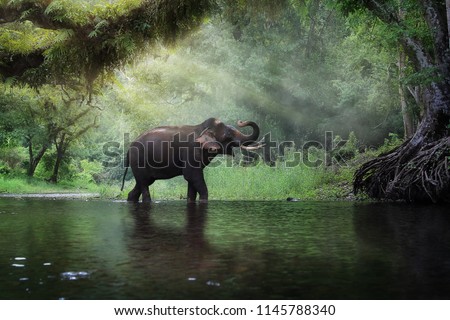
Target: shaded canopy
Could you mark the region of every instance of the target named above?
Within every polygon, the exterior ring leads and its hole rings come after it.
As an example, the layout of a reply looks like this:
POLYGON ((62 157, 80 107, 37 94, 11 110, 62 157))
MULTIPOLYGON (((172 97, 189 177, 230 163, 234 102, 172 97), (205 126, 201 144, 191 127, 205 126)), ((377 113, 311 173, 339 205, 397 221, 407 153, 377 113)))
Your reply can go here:
POLYGON ((62 83, 68 86, 73 79, 76 83, 80 78, 85 80, 88 88, 92 86, 92 82, 101 74, 109 71, 133 59, 145 45, 150 44, 158 40, 169 43, 198 26, 201 22, 206 12, 211 9, 211 2, 207 0, 130 0, 114 1, 34 0, 12 1, 2 0, 0 4, 0 72, 3 78, 14 78, 33 85, 39 85, 45 83, 62 83))

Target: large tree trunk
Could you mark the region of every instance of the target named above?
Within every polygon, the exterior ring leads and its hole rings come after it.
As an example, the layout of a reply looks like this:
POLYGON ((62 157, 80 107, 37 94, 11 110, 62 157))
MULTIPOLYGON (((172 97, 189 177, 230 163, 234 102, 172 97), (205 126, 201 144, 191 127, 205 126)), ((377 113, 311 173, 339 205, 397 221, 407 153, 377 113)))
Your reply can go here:
POLYGON ((399 91, 401 110, 403 120, 404 130, 404 135, 405 139, 411 139, 414 133, 414 125, 412 115, 409 109, 406 101, 405 88, 402 82, 404 75, 404 70, 406 61, 406 57, 403 48, 399 47, 399 59, 398 63, 399 71, 399 91))
POLYGON ((371 197, 379 199, 399 200, 429 202, 440 202, 449 201, 450 187, 450 140, 449 136, 450 116, 450 50, 448 42, 448 36, 447 21, 443 22, 443 12, 435 8, 432 2, 424 0, 424 10, 426 19, 433 33, 434 41, 434 58, 429 57, 421 44, 412 38, 404 37, 405 44, 410 48, 417 63, 417 70, 423 70, 433 68, 437 69, 437 81, 431 83, 424 91, 425 110, 423 119, 413 137, 398 148, 363 165, 355 174, 354 186, 355 192, 363 190, 371 197))
POLYGON ((427 90, 429 107, 415 135, 398 148, 363 165, 355 174, 354 191, 365 190, 370 197, 378 199, 399 200, 426 202, 440 202, 449 201, 450 187, 450 139, 448 133, 448 127, 450 122, 449 111, 450 96, 447 89, 435 84, 427 90))
POLYGON ((448 44, 450 48, 450 0, 446 0, 446 4, 447 20, 447 24, 448 40, 448 44))

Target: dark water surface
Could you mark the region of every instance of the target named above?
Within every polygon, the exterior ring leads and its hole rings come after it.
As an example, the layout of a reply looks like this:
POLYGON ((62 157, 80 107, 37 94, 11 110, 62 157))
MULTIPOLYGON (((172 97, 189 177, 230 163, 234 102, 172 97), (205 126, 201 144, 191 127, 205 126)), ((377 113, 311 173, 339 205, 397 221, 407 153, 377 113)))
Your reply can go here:
POLYGON ((184 202, 163 202, 150 205, 134 205, 122 202, 98 201, 0 198, 0 299, 271 299, 450 299, 450 218, 448 207, 336 202, 211 202, 207 205, 188 205, 184 202))

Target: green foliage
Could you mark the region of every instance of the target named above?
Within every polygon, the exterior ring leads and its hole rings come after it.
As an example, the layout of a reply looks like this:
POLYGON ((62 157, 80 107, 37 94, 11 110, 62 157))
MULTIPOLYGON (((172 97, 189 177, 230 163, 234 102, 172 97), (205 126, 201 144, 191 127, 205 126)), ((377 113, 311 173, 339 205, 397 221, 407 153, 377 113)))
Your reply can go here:
POLYGON ((8 176, 0 175, 0 193, 28 194, 32 193, 35 194, 58 193, 97 193, 101 196, 111 198, 117 197, 116 187, 112 188, 106 185, 101 186, 83 181, 65 181, 59 184, 48 183, 44 180, 35 178, 27 178, 16 176, 8 176))
POLYGON ((24 162, 26 161, 26 155, 23 149, 9 146, 5 146, 0 149, 0 161, 2 164, 5 173, 11 173, 13 169, 20 172, 20 170, 24 162))
POLYGON ((32 23, 28 21, 20 22, 7 24, 7 25, 0 28, 0 46, 2 55, 6 53, 5 51, 6 47, 10 54, 25 54, 33 52, 38 47, 47 47, 52 43, 52 39, 55 35, 55 32, 39 28, 35 28, 32 23))
POLYGON ((400 146, 404 141, 401 139, 400 139, 398 135, 394 133, 390 133, 388 139, 387 137, 384 141, 384 144, 377 150, 377 154, 384 154, 400 146))
MULTIPOLYGON (((349 134, 348 139, 346 140, 344 145, 338 150, 338 155, 343 158, 341 159, 347 160, 355 158, 358 155, 359 151, 358 141, 354 132, 352 130, 349 134)), ((337 145, 343 140, 340 136, 336 136, 334 140, 334 144, 337 145)))
MULTIPOLYGON (((91 106, 86 106, 83 96, 62 87, 60 92, 51 87, 42 87, 39 92, 28 87, 16 88, 9 88, 10 93, 0 96, 0 108, 4 116, 0 122, 1 133, 0 138, 0 148, 9 150, 4 154, 3 159, 7 157, 11 158, 13 154, 21 154, 21 167, 27 167, 28 175, 32 176, 42 156, 47 162, 47 166, 38 170, 40 176, 45 176, 44 172, 50 171, 50 163, 54 163, 57 153, 45 153, 51 150, 52 144, 64 154, 70 144, 77 140, 90 129, 95 126, 95 116, 97 109, 91 106), (89 119, 88 115, 94 117, 89 119)), ((16 165, 10 168, 15 169, 16 165)))
MULTIPOLYGON (((292 168, 287 168, 281 163, 275 167, 270 167, 261 163, 255 166, 246 167, 242 166, 227 167, 224 163, 217 167, 208 167, 205 171, 205 179, 208 185, 210 200, 285 200, 289 197, 294 197, 303 200, 345 200, 354 199, 351 193, 351 184, 354 168, 342 168, 336 171, 323 168, 312 168, 302 165, 292 168)), ((150 187, 151 196, 155 200, 174 200, 186 198, 187 186, 186 181, 181 177, 169 180, 157 181, 150 187)), ((125 186, 125 190, 129 190, 133 185, 133 181, 125 186)), ((126 191, 120 196, 126 199, 126 191)))
POLYGON ((94 183, 98 182, 99 178, 99 175, 103 172, 103 168, 101 163, 97 161, 89 161, 85 159, 82 159, 79 164, 81 171, 76 174, 75 178, 78 180, 83 181, 87 183, 94 183))
MULTIPOLYGON (((13 87, 5 86, 0 98, 0 150, 0 171, 10 175, 30 164, 28 153, 30 146, 36 155, 41 148, 47 148, 35 175, 42 180, 52 176, 58 145, 66 148, 59 176, 70 184, 102 184, 105 194, 114 195, 108 185, 117 184, 123 173, 120 161, 127 144, 144 130, 161 125, 196 124, 211 116, 233 125, 240 119, 257 121, 264 133, 270 132, 275 140, 294 140, 299 147, 308 140, 323 141, 324 130, 349 139, 340 153, 352 163, 373 155, 358 152, 366 145, 381 145, 388 132, 394 132, 381 149, 386 150, 400 144, 398 136, 402 131, 398 92, 397 55, 399 37, 406 34, 426 40, 429 33, 415 6, 408 7, 404 25, 388 26, 359 7, 345 18, 334 10, 336 4, 323 0, 255 1, 236 0, 217 1, 216 14, 204 18, 213 5, 208 1, 76 1, 72 0, 0 2, 1 9, 10 10, 14 22, 0 24, 0 66, 15 77, 10 83, 28 82, 31 86, 13 87), (14 75, 15 68, 8 68, 17 57, 34 53, 44 61, 22 73, 14 75), (113 142, 121 145, 110 154, 104 153, 104 145, 113 142), (103 166, 113 161, 115 166, 103 166), (28 12, 30 3, 34 9, 28 12)), ((206 172, 212 199, 283 199, 292 195, 303 199, 344 198, 348 196, 353 168, 310 168, 303 166, 289 169, 279 165, 273 169, 262 164, 248 168, 208 168, 206 172)), ((185 197, 186 187, 183 179, 155 182, 156 199, 185 197)), ((424 84, 435 76, 435 68, 416 73, 412 61, 408 61, 404 85, 424 84)), ((394 1, 385 3, 388 9, 398 9, 394 1)), ((340 6, 344 9, 353 1, 344 1, 340 6)), ((319 150, 315 156, 323 157, 319 150)))
POLYGON ((12 1, 0 4, 6 19, 23 28, 27 27, 29 32, 20 32, 2 24, 0 28, 0 44, 2 48, 0 60, 6 67, 3 73, 18 77, 23 81, 37 87, 43 84, 52 83, 77 85, 79 90, 84 87, 87 92, 92 93, 95 80, 110 75, 112 71, 135 58, 138 50, 157 41, 171 42, 199 24, 200 20, 210 7, 210 1, 144 1, 140 0, 106 1, 77 1, 69 0, 35 1, 22 0, 24 1, 12 1), (21 53, 12 61, 8 59, 15 53, 21 53), (33 63, 30 63, 29 55, 33 55, 33 63), (22 77, 24 71, 28 72, 28 76, 22 77))
POLYGON ((402 129, 402 120, 399 105, 397 68, 395 64, 397 60, 397 48, 386 44, 380 46, 382 35, 379 23, 362 25, 344 39, 329 56, 329 63, 339 61, 341 68, 336 69, 337 77, 332 82, 338 93, 338 99, 333 107, 337 114, 323 121, 323 127, 342 135, 347 135, 350 131, 354 131, 364 145, 377 145, 389 131, 400 133, 402 129), (346 132, 342 132, 342 128, 348 128, 346 132))
POLYGON ((89 23, 89 12, 86 7, 86 1, 59 0, 55 0, 50 2, 44 11, 44 14, 61 23, 68 23, 78 25, 83 25, 89 23))

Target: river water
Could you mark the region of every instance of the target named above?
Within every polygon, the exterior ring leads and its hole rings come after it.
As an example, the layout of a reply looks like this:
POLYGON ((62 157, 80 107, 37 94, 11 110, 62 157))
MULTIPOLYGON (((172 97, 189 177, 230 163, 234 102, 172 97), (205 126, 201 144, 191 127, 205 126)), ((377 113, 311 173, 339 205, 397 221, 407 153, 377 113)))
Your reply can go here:
POLYGON ((29 199, 0 198, 0 299, 450 299, 450 218, 448 207, 374 203, 330 202, 211 202, 206 205, 187 205, 184 201, 162 202, 149 205, 97 200, 29 199))

